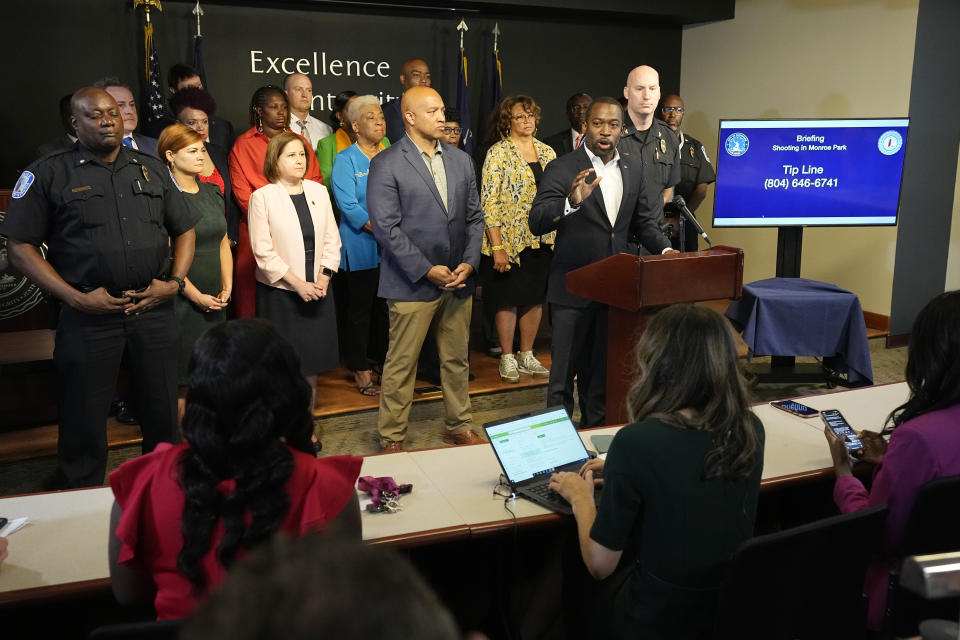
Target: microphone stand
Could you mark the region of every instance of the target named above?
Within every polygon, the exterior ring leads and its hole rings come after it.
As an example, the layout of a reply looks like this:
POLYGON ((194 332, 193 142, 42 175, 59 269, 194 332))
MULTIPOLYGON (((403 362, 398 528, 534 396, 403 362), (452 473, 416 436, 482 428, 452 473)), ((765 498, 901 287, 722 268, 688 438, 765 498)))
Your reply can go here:
POLYGON ((672 202, 681 211, 680 221, 681 243, 681 250, 682 252, 683 242, 684 220, 694 225, 697 232, 706 242, 708 247, 712 247, 712 243, 700 224, 687 206, 684 198, 679 195, 674 195, 672 202))

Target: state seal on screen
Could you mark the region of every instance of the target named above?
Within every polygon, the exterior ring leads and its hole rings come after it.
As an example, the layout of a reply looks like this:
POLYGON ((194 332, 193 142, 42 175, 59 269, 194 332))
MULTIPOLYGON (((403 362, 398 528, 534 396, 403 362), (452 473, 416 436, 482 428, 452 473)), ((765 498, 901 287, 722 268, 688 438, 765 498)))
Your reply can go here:
POLYGON ((901 134, 895 130, 890 130, 881 134, 878 140, 878 150, 885 155, 892 155, 896 153, 902 148, 903 142, 901 134))
POLYGON ((749 140, 747 136, 739 131, 728 136, 724 143, 724 147, 727 153, 731 156, 736 157, 744 155, 747 151, 749 147, 749 140))
MULTIPOLYGON (((43 299, 43 293, 37 286, 12 267, 9 260, 5 237, 0 236, 0 321, 18 316, 37 306, 43 299)), ((46 258, 47 246, 41 245, 38 249, 43 257, 46 258)), ((4 212, 0 211, 0 224, 4 217, 4 212)))

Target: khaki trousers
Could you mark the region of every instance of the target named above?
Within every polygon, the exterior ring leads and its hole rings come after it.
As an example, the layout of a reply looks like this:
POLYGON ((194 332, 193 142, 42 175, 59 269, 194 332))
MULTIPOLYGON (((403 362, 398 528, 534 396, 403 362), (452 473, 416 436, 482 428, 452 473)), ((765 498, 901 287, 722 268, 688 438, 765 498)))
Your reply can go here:
POLYGON ((468 430, 471 420, 471 406, 468 393, 469 367, 468 339, 473 297, 457 298, 450 292, 442 292, 439 298, 430 302, 388 300, 389 324, 389 345, 382 374, 378 426, 381 441, 402 441, 406 433, 416 377, 418 358, 426 335, 431 326, 434 330, 439 356, 446 429, 450 433, 458 433, 468 430))

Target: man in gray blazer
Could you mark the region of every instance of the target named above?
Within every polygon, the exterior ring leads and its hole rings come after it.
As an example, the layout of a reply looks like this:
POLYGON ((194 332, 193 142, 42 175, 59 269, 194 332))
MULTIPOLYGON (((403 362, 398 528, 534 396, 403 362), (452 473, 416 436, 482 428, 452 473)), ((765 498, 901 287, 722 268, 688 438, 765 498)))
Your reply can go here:
POLYGON ((469 362, 468 355, 469 323, 484 226, 471 157, 454 147, 440 142, 445 122, 443 101, 435 90, 422 86, 409 88, 402 97, 401 108, 406 134, 372 159, 367 184, 367 201, 371 228, 383 252, 378 295, 387 300, 390 319, 390 340, 382 376, 378 425, 383 451, 401 451, 412 401, 418 356, 429 327, 434 324, 440 361, 447 431, 442 440, 449 444, 470 444, 484 441, 470 429, 471 409, 468 393, 469 362))

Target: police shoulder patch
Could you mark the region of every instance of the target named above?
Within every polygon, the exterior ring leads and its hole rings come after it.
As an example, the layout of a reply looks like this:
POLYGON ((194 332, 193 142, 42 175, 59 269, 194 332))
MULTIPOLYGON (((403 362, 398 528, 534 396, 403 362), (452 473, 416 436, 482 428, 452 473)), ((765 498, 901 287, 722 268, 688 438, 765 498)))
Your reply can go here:
POLYGON ((33 173, 29 171, 24 171, 20 176, 12 192, 12 199, 19 199, 25 195, 35 180, 35 177, 33 173))

